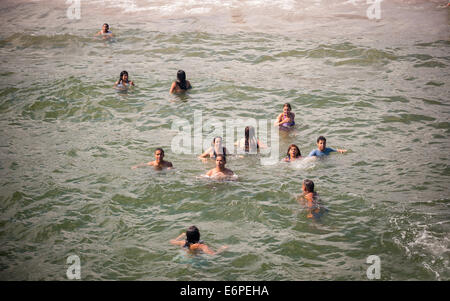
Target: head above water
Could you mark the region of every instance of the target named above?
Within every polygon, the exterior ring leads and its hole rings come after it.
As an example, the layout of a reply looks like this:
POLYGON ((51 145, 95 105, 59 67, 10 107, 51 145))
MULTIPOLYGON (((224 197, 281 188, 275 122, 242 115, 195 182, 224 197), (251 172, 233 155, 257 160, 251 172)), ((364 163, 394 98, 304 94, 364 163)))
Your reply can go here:
POLYGON ((185 72, 182 70, 178 70, 177 75, 177 80, 181 89, 185 90, 187 89, 186 76, 185 72))
POLYGON ((289 103, 285 103, 283 106, 283 111, 285 112, 289 112, 293 109, 291 109, 291 105, 289 103))
POLYGON ((104 28, 104 31, 108 31, 109 29, 109 25, 106 23, 104 23, 102 27, 103 30, 104 28))
POLYGON ((308 192, 314 193, 314 182, 312 180, 306 179, 305 179, 302 184, 302 187, 303 191, 308 192))
POLYGON ((301 153, 299 147, 294 144, 290 144, 292 145, 289 145, 287 153, 287 157, 292 158, 296 158, 301 157, 301 153))
POLYGON ((199 229, 195 226, 191 226, 187 229, 186 234, 186 245, 194 244, 199 242, 200 238, 200 236, 199 229))
POLYGON ((126 71, 122 71, 120 74, 120 78, 119 82, 123 81, 128 82, 128 72, 126 71), (126 78, 123 77, 126 76, 126 78))
POLYGON ((216 157, 216 162, 220 160, 222 160, 225 164, 226 162, 226 156, 222 154, 218 154, 216 157))
POLYGON ((323 136, 319 136, 317 139, 317 144, 318 148, 320 151, 324 151, 326 147, 326 138, 323 136))
POLYGON ((157 148, 154 153, 155 155, 156 162, 157 161, 162 161, 164 157, 164 150, 161 148, 157 148))
POLYGON ((222 145, 222 137, 218 136, 216 137, 214 137, 212 142, 212 146, 219 147, 222 145))

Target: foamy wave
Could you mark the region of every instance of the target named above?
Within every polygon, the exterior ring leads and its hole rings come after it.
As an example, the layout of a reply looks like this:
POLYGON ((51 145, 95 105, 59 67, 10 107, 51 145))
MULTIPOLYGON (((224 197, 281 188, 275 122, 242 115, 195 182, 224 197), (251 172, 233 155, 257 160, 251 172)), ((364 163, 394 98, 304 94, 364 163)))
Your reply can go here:
POLYGON ((230 0, 226 1, 214 0, 185 0, 171 1, 170 3, 166 3, 159 1, 154 1, 150 0, 146 1, 128 0, 92 0, 89 5, 101 6, 111 8, 119 8, 128 13, 132 12, 153 11, 163 15, 181 14, 186 15, 198 15, 207 14, 214 10, 226 9, 243 8, 249 9, 257 7, 261 8, 274 7, 284 10, 291 10, 295 8, 296 1, 292 0, 250 0, 246 1, 230 0))

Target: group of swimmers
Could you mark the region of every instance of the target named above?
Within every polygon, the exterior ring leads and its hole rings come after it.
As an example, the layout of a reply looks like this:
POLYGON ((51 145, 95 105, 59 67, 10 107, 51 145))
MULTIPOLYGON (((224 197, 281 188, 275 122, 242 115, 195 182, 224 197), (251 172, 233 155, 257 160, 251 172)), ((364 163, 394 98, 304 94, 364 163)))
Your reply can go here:
MULTIPOLYGON (((235 175, 233 171, 225 167, 228 151, 223 145, 221 137, 214 137, 212 144, 207 150, 198 157, 205 162, 209 158, 215 159, 216 167, 206 172, 206 176, 217 179, 229 179, 235 175)), ((216 252, 210 249, 200 238, 200 234, 199 230, 196 226, 192 226, 176 238, 171 240, 170 243, 184 247, 191 252, 201 251, 207 254, 215 255, 221 252, 228 247, 223 246, 216 252)), ((302 194, 297 199, 301 205, 306 206, 308 218, 319 217, 326 209, 320 203, 317 194, 314 189, 314 182, 308 178, 302 181, 302 194)), ((260 149, 268 147, 256 138, 255 129, 251 126, 247 126, 244 133, 245 137, 235 142, 235 145, 246 153, 257 153, 260 149)), ((277 116, 274 126, 278 126, 280 130, 287 130, 292 129, 295 125, 295 116, 289 103, 283 104, 283 112, 277 116)), ((156 170, 169 169, 174 169, 172 162, 164 160, 164 149, 158 148, 153 152, 156 160, 132 166, 132 169, 149 166, 153 166, 156 170)), ((326 146, 326 138, 323 136, 319 136, 316 141, 317 145, 317 149, 312 150, 307 157, 321 157, 326 156, 333 152, 345 153, 348 150, 342 149, 334 149, 326 146)), ((168 93, 182 93, 192 88, 191 84, 186 78, 186 73, 182 70, 178 70, 177 75, 177 80, 173 82, 168 93)), ((122 71, 118 81, 114 83, 114 88, 122 90, 126 90, 131 87, 136 85, 129 79, 129 75, 127 71, 122 71)), ((294 144, 290 144, 283 162, 292 162, 303 158, 298 146, 294 144)), ((102 28, 95 36, 102 35, 104 39, 114 36, 109 29, 109 25, 105 23, 102 28)))

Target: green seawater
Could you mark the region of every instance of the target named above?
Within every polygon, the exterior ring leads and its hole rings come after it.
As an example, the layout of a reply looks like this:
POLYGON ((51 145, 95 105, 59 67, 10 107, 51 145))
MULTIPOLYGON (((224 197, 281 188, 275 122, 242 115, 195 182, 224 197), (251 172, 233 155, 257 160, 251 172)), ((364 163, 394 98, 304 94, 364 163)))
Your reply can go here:
MULTIPOLYGON (((367 280, 367 256, 378 255, 381 261, 381 280, 449 280, 450 120, 449 84, 450 42, 439 31, 413 38, 401 35, 403 28, 391 23, 409 19, 400 3, 385 12, 380 22, 334 15, 318 24, 307 18, 303 27, 296 23, 289 29, 257 30, 257 15, 230 13, 233 18, 208 16, 162 16, 152 21, 141 12, 135 19, 132 12, 102 12, 102 18, 94 18, 97 7, 84 12, 80 21, 66 19, 64 4, 55 8, 41 3, 22 1, 0 5, 0 15, 7 28, 0 35, 0 280, 67 280, 68 256, 80 256, 82 280, 367 280), (283 103, 289 102, 296 115, 296 130, 279 134, 279 163, 263 166, 260 159, 267 155, 230 156, 226 165, 240 177, 237 181, 217 182, 200 177, 215 166, 213 160, 203 164, 196 152, 177 154, 172 148, 173 139, 180 133, 172 127, 175 120, 185 120, 194 128, 194 114, 201 112, 204 124, 209 120, 225 121, 249 118, 271 122, 282 110, 283 103), (202 239, 214 250, 225 244, 229 249, 217 256, 191 256, 168 242, 193 224, 200 229, 202 239), (289 143, 297 144, 304 156, 314 149, 318 135, 325 135, 329 147, 348 149, 345 155, 334 153, 322 161, 282 164, 289 143), (318 220, 309 219, 304 208, 296 201, 304 178, 312 179, 328 212, 318 220), (131 166, 152 160, 156 148, 161 146, 176 169, 160 172, 147 168, 131 170, 131 166), (178 69, 184 69, 194 89, 183 95, 169 95, 169 89, 178 69), (125 69, 137 86, 125 93, 119 93, 111 87, 125 69), (367 27, 364 35, 326 34, 336 26, 367 27), (106 19, 116 36, 111 42, 92 37, 106 19), (394 16, 404 12, 398 20, 394 16)), ((425 4, 410 13, 445 15, 443 8, 425 4)), ((295 16, 286 13, 272 17, 274 27, 292 23, 295 16)), ((205 128, 202 137, 207 145, 214 135, 213 128, 205 128)), ((225 141, 232 144, 236 137, 224 136, 225 141)))

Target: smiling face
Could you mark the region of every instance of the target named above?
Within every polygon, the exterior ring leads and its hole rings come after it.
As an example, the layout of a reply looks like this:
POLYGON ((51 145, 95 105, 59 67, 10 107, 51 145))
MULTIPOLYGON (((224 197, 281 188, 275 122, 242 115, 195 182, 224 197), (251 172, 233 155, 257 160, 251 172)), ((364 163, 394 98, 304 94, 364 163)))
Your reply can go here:
POLYGON ((320 151, 324 151, 326 147, 326 141, 324 140, 319 140, 317 143, 318 148, 320 151))

